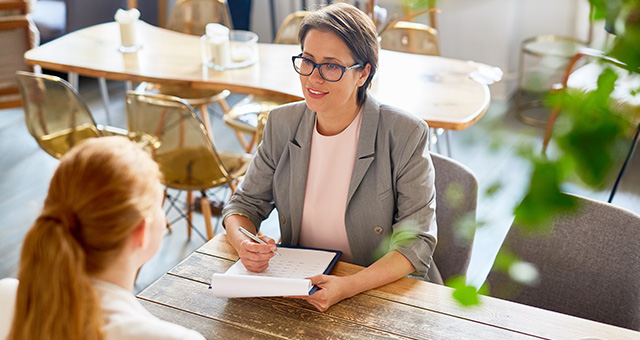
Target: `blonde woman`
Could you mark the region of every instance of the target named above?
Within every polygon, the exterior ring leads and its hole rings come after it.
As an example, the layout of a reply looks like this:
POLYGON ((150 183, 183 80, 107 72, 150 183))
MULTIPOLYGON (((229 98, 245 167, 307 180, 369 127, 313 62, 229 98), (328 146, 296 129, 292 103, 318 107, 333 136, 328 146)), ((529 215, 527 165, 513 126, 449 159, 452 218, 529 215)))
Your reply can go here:
POLYGON ((0 308, 0 339, 14 339, 204 339, 199 333, 158 319, 145 310, 131 293, 138 269, 154 255, 159 248, 165 224, 158 167, 146 152, 122 136, 89 139, 73 149, 63 157, 52 179, 43 210, 24 240, 20 262, 18 280, 8 279, 0 281, 0 295, 3 299, 0 308))

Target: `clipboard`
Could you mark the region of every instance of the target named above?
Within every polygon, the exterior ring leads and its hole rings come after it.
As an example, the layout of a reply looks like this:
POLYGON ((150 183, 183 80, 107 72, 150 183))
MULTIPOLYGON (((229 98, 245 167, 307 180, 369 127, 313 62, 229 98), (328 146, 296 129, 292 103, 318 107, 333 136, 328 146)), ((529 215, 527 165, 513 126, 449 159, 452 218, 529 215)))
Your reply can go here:
POLYGON ((304 278, 320 274, 329 274, 342 255, 341 251, 286 245, 278 245, 278 250, 282 256, 275 256, 271 259, 269 268, 260 274, 248 271, 239 259, 224 274, 213 273, 210 287, 215 297, 255 297, 312 295, 319 287, 311 285, 311 281, 304 278))

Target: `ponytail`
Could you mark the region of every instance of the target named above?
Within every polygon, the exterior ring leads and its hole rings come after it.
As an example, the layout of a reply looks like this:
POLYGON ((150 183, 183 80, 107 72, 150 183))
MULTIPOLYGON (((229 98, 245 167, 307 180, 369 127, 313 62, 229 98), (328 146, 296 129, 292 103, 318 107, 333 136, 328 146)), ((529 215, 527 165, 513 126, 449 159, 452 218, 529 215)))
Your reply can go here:
POLYGON ((19 285, 12 328, 9 338, 14 340, 25 339, 102 339, 102 315, 99 302, 85 268, 85 252, 73 235, 74 225, 77 221, 73 213, 63 213, 63 215, 41 215, 26 236, 22 250, 19 272, 19 285))
POLYGON ((157 165, 147 153, 124 137, 102 137, 87 140, 73 148, 63 157, 52 179, 42 212, 25 238, 22 250, 18 276, 19 281, 15 312, 9 337, 13 340, 76 339, 103 339, 102 327, 104 322, 99 297, 92 285, 91 276, 103 272, 119 255, 131 234, 140 223, 157 209, 160 173, 157 165))

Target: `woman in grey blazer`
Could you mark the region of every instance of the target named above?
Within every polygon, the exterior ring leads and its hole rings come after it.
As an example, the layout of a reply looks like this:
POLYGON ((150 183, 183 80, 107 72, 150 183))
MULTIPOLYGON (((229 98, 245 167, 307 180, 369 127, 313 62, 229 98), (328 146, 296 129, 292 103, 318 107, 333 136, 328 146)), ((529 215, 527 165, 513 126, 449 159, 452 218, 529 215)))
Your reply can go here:
POLYGON ((282 243, 310 246, 327 245, 326 248, 339 249, 348 254, 346 260, 367 268, 354 275, 344 277, 317 275, 311 281, 321 289, 305 299, 322 311, 343 299, 391 282, 412 273, 432 279, 440 277, 431 262, 436 240, 434 169, 427 149, 428 128, 425 122, 397 109, 379 103, 366 92, 377 68, 378 41, 374 25, 366 15, 352 5, 337 3, 312 13, 302 22, 299 35, 303 52, 293 58, 294 68, 299 74, 305 101, 288 104, 273 110, 269 116, 263 139, 242 183, 223 212, 224 224, 230 241, 247 269, 259 272, 266 269, 276 247, 272 239, 262 236, 268 245, 253 243, 237 231, 239 225, 254 233, 275 207, 279 215, 282 243), (341 136, 346 141, 326 149, 325 137, 341 136), (412 235, 407 242, 392 242, 407 234, 412 235), (337 183, 346 173, 346 183, 341 189, 337 183), (339 159, 346 156, 349 161, 332 161, 331 152, 339 159), (324 215, 336 224, 324 225, 324 215), (336 179, 326 174, 337 169, 336 179), (326 204, 328 211, 317 211, 326 204))

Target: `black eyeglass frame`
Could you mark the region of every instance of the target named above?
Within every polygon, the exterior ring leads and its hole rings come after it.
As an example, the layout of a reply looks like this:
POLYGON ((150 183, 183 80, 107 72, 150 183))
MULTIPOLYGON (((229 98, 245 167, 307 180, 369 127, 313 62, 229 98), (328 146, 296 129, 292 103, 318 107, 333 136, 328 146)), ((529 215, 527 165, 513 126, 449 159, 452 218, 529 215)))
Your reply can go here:
POLYGON ((345 72, 351 69, 362 67, 365 66, 359 63, 348 67, 333 63, 320 63, 318 64, 309 59, 304 57, 301 54, 296 56, 292 56, 292 61, 295 71, 299 74, 303 76, 310 76, 314 71, 317 68, 321 77, 326 81, 331 82, 337 82, 341 80, 345 72), (325 65, 332 65, 337 67, 342 70, 340 77, 336 80, 330 80, 324 77, 323 72, 322 74, 321 67, 325 65), (303 61, 307 61, 313 65, 312 70, 308 74, 304 74, 300 72, 296 66, 296 59, 302 59, 303 61))

